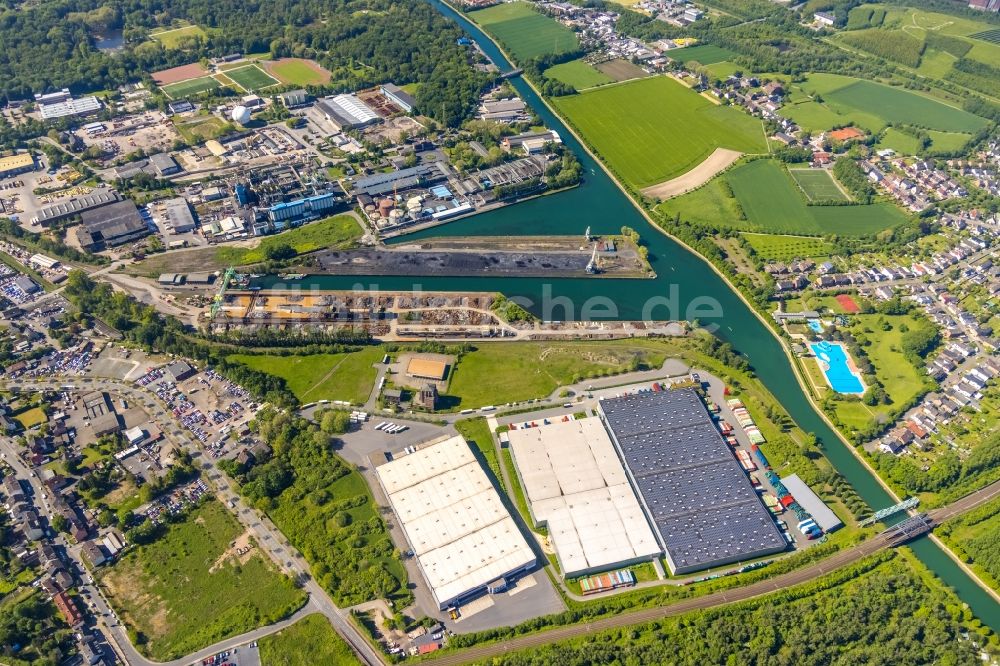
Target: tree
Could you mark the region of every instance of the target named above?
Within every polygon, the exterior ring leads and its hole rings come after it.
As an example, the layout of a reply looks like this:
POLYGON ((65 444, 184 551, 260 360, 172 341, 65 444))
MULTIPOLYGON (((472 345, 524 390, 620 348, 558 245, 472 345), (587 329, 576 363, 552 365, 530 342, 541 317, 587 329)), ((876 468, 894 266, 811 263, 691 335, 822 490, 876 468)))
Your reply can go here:
POLYGON ((331 434, 341 434, 345 433, 349 430, 350 422, 350 416, 348 412, 330 410, 324 414, 321 420, 321 428, 324 433, 331 434))
POLYGON ((274 245, 270 245, 264 249, 264 255, 266 259, 276 261, 281 260, 285 260, 293 258, 297 255, 297 251, 292 246, 287 243, 281 243, 274 245))
POLYGON ((61 514, 55 514, 52 519, 51 525, 57 532, 69 534, 70 524, 67 518, 61 514))

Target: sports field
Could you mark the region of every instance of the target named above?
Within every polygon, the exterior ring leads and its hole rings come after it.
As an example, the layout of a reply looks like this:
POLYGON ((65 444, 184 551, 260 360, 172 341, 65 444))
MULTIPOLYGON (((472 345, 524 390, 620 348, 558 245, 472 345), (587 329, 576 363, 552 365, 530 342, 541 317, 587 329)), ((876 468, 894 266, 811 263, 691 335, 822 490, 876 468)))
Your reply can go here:
POLYGON ((729 60, 737 55, 733 52, 721 47, 705 44, 667 51, 666 55, 675 61, 684 62, 697 62, 703 65, 709 65, 729 60))
POLYGON ((154 39, 162 44, 164 48, 171 49, 177 48, 183 38, 199 36, 203 38, 207 36, 205 30, 196 25, 190 25, 177 28, 171 28, 157 30, 150 33, 150 38, 154 39))
POLYGON ((207 76, 167 85, 162 87, 163 92, 173 99, 178 99, 210 91, 220 87, 221 83, 211 76, 207 76))
POLYGON ((834 125, 856 124, 872 132, 878 132, 890 123, 910 124, 947 132, 975 132, 989 124, 987 120, 958 108, 916 93, 882 84, 834 74, 812 74, 797 87, 808 95, 820 96, 822 102, 813 101, 794 104, 786 108, 788 115, 808 131, 823 131, 834 125))
POLYGON ((578 90, 589 88, 613 82, 613 78, 605 74, 583 60, 573 60, 568 62, 559 64, 545 70, 544 75, 572 86, 578 90))
POLYGON ((575 33, 555 20, 539 13, 527 2, 518 1, 498 5, 468 13, 468 17, 483 27, 500 41, 508 52, 518 61, 526 61, 543 55, 564 53, 576 50, 579 44, 575 33))
POLYGON ((638 189, 667 180, 693 168, 719 147, 750 153, 765 152, 766 146, 760 121, 733 108, 715 105, 671 78, 656 76, 620 85, 601 88, 577 95, 553 98, 553 102, 598 153, 621 178, 638 189))
POLYGON ((331 74, 316 62, 311 60, 296 58, 284 58, 264 64, 267 72, 281 82, 286 84, 302 86, 311 85, 320 85, 329 82, 331 74))
POLYGON ((226 75, 247 91, 251 92, 277 84, 280 82, 268 74, 257 65, 249 65, 244 67, 233 69, 226 71, 226 75))
POLYGON ((850 199, 838 185, 829 171, 821 169, 807 169, 789 169, 790 174, 810 202, 819 201, 849 201, 850 199))

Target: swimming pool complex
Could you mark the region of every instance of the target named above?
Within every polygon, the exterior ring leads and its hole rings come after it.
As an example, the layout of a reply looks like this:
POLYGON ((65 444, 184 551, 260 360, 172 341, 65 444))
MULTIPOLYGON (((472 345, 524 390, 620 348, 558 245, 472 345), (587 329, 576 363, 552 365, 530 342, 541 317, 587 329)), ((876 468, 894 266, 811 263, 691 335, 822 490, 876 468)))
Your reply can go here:
POLYGON ((831 343, 827 341, 821 341, 810 345, 829 384, 836 392, 844 394, 862 394, 866 389, 857 370, 852 370, 850 360, 843 343, 831 343))

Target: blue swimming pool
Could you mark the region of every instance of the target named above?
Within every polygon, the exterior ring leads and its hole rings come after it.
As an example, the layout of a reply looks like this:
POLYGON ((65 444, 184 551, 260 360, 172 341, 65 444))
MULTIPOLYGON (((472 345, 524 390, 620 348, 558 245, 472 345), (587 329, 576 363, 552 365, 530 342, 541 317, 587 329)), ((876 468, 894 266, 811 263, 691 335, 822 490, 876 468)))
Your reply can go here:
POLYGON ((839 393, 848 394, 860 394, 864 392, 864 386, 859 375, 852 371, 848 363, 848 356, 842 344, 832 344, 826 341, 809 345, 820 362, 820 366, 832 388, 839 393))
POLYGON ((819 319, 809 319, 807 323, 811 329, 818 333, 823 333, 823 325, 819 319))

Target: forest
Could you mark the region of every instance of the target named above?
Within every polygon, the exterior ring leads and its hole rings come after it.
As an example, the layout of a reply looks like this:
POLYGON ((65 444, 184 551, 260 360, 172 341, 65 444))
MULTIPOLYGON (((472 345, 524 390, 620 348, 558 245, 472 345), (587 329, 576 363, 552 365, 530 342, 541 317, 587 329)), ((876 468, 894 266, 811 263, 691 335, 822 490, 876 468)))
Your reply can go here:
MULTIPOLYGON (((554 644, 496 657, 490 663, 494 666, 557 666, 575 664, 727 664, 778 666, 808 664, 982 664, 974 642, 961 637, 967 626, 979 624, 952 594, 913 571, 900 556, 852 580, 845 574, 840 584, 823 586, 823 579, 806 589, 799 588, 738 606, 693 613, 640 626, 629 627, 570 642, 554 644)), ((989 640, 996 646, 996 636, 982 627, 980 645, 989 640)))
POLYGON ((341 605, 351 605, 377 598, 408 598, 405 576, 385 526, 361 476, 333 453, 331 435, 347 426, 334 414, 318 426, 298 417, 268 409, 258 414, 253 425, 273 450, 272 457, 247 469, 227 469, 227 473, 235 472, 243 495, 258 509, 266 511, 279 528, 309 561, 315 578, 341 605))
POLYGON ((470 66, 471 50, 456 43, 462 32, 429 4, 418 0, 275 0, 270 2, 231 0, 125 0, 106 12, 98 0, 44 0, 38 3, 0 11, 0 93, 9 98, 30 98, 31 94, 64 87, 80 92, 114 88, 126 82, 147 78, 151 71, 236 52, 315 58, 336 74, 344 74, 339 86, 353 89, 391 81, 399 85, 422 82, 417 94, 418 107, 435 119, 453 125, 472 111, 478 91, 488 82, 490 76, 470 66), (206 28, 206 36, 181 40, 180 48, 166 48, 158 41, 147 39, 150 30, 181 20, 206 28), (106 31, 123 29, 126 45, 122 52, 110 55, 96 49, 93 36, 106 31))

